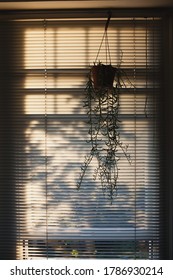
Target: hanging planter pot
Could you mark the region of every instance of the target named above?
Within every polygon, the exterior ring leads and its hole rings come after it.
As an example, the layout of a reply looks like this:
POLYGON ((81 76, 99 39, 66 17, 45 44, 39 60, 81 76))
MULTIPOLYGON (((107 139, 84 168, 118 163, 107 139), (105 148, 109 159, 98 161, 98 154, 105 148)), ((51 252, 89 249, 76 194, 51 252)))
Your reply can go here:
POLYGON ((95 91, 96 90, 100 90, 100 89, 105 87, 106 88, 112 89, 115 77, 116 71, 117 73, 117 68, 113 67, 111 64, 107 65, 100 63, 99 64, 92 66, 91 71, 91 78, 93 82, 95 91))

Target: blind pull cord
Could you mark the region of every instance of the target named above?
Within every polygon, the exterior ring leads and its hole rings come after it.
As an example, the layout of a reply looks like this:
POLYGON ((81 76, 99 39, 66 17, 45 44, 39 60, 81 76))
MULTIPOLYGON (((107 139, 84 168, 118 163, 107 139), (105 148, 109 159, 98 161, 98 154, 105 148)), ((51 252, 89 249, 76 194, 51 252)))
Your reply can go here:
POLYGON ((47 166, 48 162, 47 153, 47 23, 45 19, 44 20, 44 88, 45 106, 45 183, 46 199, 45 204, 46 202, 46 254, 48 260, 48 194, 47 177, 47 166))

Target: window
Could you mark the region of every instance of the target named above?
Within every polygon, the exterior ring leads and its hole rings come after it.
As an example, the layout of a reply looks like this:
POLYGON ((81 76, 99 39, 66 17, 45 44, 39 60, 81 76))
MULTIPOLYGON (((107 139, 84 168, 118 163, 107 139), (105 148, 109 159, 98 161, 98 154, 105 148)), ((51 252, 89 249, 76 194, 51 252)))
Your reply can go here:
MULTIPOLYGON (((131 165, 122 157, 119 162, 119 173, 117 194, 112 205, 98 182, 93 180, 94 161, 79 191, 76 187, 81 165, 89 148, 87 142, 88 136, 87 117, 83 104, 86 79, 89 67, 94 61, 104 31, 105 18, 72 18, 52 19, 48 18, 35 20, 30 19, 9 21, 4 32, 0 30, 3 37, 2 47, 5 54, 2 78, 3 97, 2 124, 3 137, 1 142, 2 152, 3 174, 1 180, 5 183, 2 191, 4 204, 12 202, 13 216, 7 211, 5 225, 7 221, 13 221, 13 230, 9 239, 17 250, 17 258, 24 259, 71 257, 83 257, 133 259, 161 259, 161 238, 160 221, 161 217, 160 176, 159 105, 161 84, 160 83, 161 49, 161 20, 157 18, 112 18, 108 32, 113 66, 121 65, 126 74, 124 78, 128 86, 122 88, 120 94, 120 130, 122 142, 128 145, 128 151, 132 161, 131 165), (10 193, 7 198, 7 186, 10 193), (13 45, 12 51, 9 44, 13 45)), ((104 50, 101 50, 100 60, 105 63, 104 50)))

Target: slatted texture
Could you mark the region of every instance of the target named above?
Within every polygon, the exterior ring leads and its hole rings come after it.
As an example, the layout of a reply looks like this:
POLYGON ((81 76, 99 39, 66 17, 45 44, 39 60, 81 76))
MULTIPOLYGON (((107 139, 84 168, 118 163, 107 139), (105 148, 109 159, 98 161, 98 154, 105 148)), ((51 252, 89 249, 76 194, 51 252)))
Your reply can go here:
MULTIPOLYGON (((119 130, 122 142, 128 146, 128 152, 131 158, 131 165, 119 151, 119 175, 116 194, 111 205, 108 195, 102 191, 99 180, 93 181, 93 172, 96 164, 94 160, 89 168, 80 190, 76 186, 80 172, 80 168, 91 146, 85 141, 89 139, 86 113, 83 103, 85 95, 84 89, 86 84, 89 67, 94 61, 100 44, 104 29, 105 19, 71 20, 33 20, 5 23, 5 27, 1 29, 3 56, 3 69, 1 68, 2 99, 1 124, 2 138, 1 142, 2 158, 1 163, 2 169, 1 176, 3 204, 0 217, 5 217, 3 223, 4 229, 2 233, 3 241, 7 230, 7 223, 10 223, 9 246, 4 245, 4 250, 10 251, 12 247, 17 248, 17 259, 28 259, 57 257, 83 257, 133 259, 160 259, 160 190, 159 117, 158 110, 160 90, 160 70, 161 60, 160 45, 161 41, 160 20, 151 18, 121 19, 112 18, 108 32, 111 55, 111 61, 114 66, 120 65, 125 73, 123 80, 126 85, 120 90, 120 126, 119 130)), ((106 64, 104 47, 100 53, 99 59, 106 64)))

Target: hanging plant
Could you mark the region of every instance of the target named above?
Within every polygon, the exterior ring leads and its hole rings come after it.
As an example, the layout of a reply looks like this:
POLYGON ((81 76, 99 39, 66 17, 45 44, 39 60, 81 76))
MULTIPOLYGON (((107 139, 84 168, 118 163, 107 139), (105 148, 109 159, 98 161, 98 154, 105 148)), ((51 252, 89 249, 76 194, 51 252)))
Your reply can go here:
MULTIPOLYGON (((85 158, 84 163, 81 168, 81 172, 77 187, 80 189, 88 167, 94 157, 97 159, 97 166, 94 172, 94 179, 98 178, 100 179, 103 190, 106 191, 111 200, 117 192, 118 168, 118 160, 119 162, 118 150, 120 149, 130 163, 130 158, 127 152, 127 146, 122 143, 120 138, 119 127, 120 123, 119 118, 119 94, 121 86, 122 72, 119 67, 113 67, 110 60, 110 64, 102 64, 101 62, 95 63, 91 68, 88 76, 88 80, 86 88, 86 98, 84 102, 84 106, 87 110, 89 130, 88 132, 90 136, 89 142, 91 146, 90 153, 85 158)), ((107 30, 110 19, 110 14, 105 27, 105 30, 101 44, 102 45, 104 38, 106 42, 106 58, 108 54, 110 59, 109 45, 108 44, 107 30)), ((97 62, 99 51, 98 53, 96 59, 97 62)), ((101 47, 100 45, 99 52, 101 47)))

